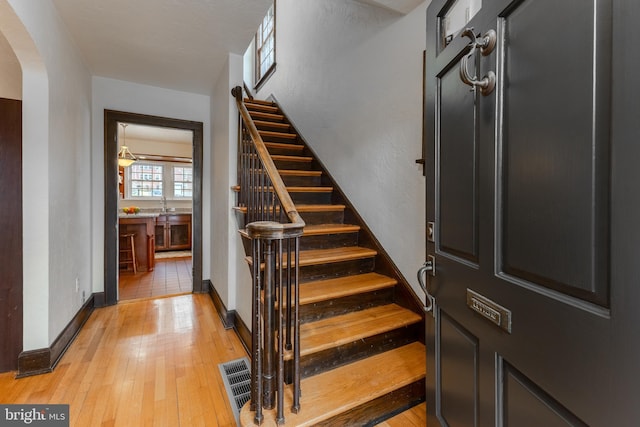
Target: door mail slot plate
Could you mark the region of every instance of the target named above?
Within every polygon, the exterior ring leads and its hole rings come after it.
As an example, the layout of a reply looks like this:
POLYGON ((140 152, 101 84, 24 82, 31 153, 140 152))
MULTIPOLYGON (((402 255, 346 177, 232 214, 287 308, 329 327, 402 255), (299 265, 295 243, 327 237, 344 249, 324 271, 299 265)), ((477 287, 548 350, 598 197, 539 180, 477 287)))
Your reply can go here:
POLYGON ((469 308, 505 331, 511 334, 511 311, 489 299, 472 290, 467 288, 466 295, 466 301, 469 308))

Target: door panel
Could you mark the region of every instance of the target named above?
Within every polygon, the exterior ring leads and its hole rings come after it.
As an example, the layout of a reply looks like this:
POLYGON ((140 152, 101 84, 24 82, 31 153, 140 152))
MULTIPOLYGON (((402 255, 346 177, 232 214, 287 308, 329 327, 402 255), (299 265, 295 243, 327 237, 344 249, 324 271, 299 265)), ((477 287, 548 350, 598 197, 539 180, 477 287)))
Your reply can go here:
POLYGON ((500 358, 504 377, 503 387, 500 394, 502 399, 499 405, 502 409, 504 426, 523 427, 537 427, 541 426, 550 427, 564 427, 568 426, 579 427, 586 425, 534 383, 504 360, 500 358))
POLYGON ((475 95, 460 83, 457 65, 459 61, 455 61, 438 80, 439 89, 440 121, 440 136, 439 153, 441 172, 439 176, 440 181, 439 190, 439 238, 440 250, 476 263, 478 254, 477 239, 477 191, 476 162, 475 95))
POLYGON ((439 417, 447 425, 451 427, 457 426, 464 427, 476 426, 478 422, 478 370, 479 351, 477 338, 441 310, 439 324, 440 328, 439 336, 445 338, 439 340, 439 351, 441 355, 439 370, 440 374, 439 389, 443 392, 439 397, 441 403, 439 417))
POLYGON ((639 55, 627 39, 636 33, 614 22, 624 17, 628 26, 640 17, 640 7, 629 1, 486 0, 466 26, 474 28, 444 41, 442 21, 453 1, 433 0, 428 8, 425 110, 427 199, 426 222, 435 222, 435 235, 425 248, 437 267, 427 286, 434 299, 433 316, 427 316, 427 404, 429 425, 499 426, 558 425, 623 426, 640 424, 640 409, 628 392, 640 395, 640 343, 640 312, 631 301, 640 301, 640 262, 640 232, 636 224, 640 211, 640 147, 640 120, 625 117, 631 111, 640 112, 639 55), (496 89, 484 95, 457 77, 461 59, 469 57, 468 73, 478 79, 495 71, 496 89), (488 30, 497 30, 496 49, 480 53, 488 30), (467 303, 467 289, 488 305, 467 303), (511 320, 510 329, 496 319, 508 314, 511 320))
MULTIPOLYGON (((605 306, 608 302, 607 222, 608 203, 606 199, 609 172, 608 149, 608 87, 599 88, 606 80, 595 81, 595 70, 610 67, 610 56, 594 46, 594 27, 596 19, 593 3, 582 1, 527 0, 518 3, 503 15, 499 48, 505 54, 500 75, 502 79, 502 115, 498 117, 502 137, 499 141, 501 176, 498 182, 502 205, 498 212, 502 216, 498 234, 502 246, 498 263, 506 275, 605 306), (553 49, 560 38, 563 46, 571 46, 571 55, 564 49, 553 49), (572 16, 571 29, 567 31, 567 16, 572 16), (544 31, 540 31, 540 19, 544 20, 544 31), (601 125, 606 131, 599 132, 601 125)), ((610 29, 600 24, 599 38, 610 39, 610 29)))

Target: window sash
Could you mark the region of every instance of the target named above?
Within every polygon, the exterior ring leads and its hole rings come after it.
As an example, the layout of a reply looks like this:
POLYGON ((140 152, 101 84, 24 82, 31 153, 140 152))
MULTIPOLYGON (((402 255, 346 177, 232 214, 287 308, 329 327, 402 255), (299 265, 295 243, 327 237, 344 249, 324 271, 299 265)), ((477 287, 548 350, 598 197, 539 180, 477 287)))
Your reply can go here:
POLYGON ((125 168, 125 178, 126 182, 125 195, 125 199, 137 199, 158 200, 165 196, 168 199, 192 199, 193 195, 193 166, 175 163, 165 162, 141 162, 139 161, 125 168))
POLYGON ((256 82, 259 82, 265 75, 275 62, 275 4, 270 8, 259 27, 256 36, 256 82))

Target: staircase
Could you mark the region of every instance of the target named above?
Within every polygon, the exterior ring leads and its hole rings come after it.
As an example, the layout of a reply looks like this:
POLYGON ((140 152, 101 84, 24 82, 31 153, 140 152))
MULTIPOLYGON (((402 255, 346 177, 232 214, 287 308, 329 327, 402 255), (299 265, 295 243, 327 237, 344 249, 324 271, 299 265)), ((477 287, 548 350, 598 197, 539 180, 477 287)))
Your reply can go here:
MULTIPOLYGON (((290 122, 274 102, 244 99, 244 103, 259 132, 297 210, 306 224, 300 242, 299 270, 300 360, 301 391, 300 410, 296 413, 291 412, 292 393, 290 385, 285 388, 285 426, 347 426, 374 425, 424 401, 426 363, 424 341, 424 317, 421 304, 366 226, 290 122)), ((248 403, 241 411, 240 419, 243 426, 258 425, 248 403)), ((291 351, 284 351, 286 384, 292 383, 291 351)), ((275 410, 265 410, 261 426, 277 425, 275 410)), ((250 240, 246 231, 241 229, 249 266, 253 266, 250 240)), ((239 212, 246 213, 246 207, 237 207, 239 212)))

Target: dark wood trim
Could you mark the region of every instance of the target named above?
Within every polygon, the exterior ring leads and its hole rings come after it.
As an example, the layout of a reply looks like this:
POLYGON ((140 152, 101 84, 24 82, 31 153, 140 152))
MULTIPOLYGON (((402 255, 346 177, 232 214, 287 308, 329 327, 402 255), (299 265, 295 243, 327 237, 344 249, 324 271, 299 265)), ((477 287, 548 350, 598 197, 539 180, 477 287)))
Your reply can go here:
POLYGON ((105 189, 105 226, 104 283, 104 301, 106 305, 112 305, 117 303, 117 276, 118 272, 117 235, 118 216, 117 159, 117 128, 119 122, 188 130, 193 131, 193 169, 194 175, 193 192, 192 227, 193 243, 192 250, 193 276, 193 292, 201 293, 207 291, 203 285, 202 274, 202 232, 203 204, 202 200, 203 178, 203 123, 199 122, 155 116, 111 110, 104 110, 104 159, 105 189))
POLYGON ((18 100, 0 98, 0 168, 0 199, 2 203, 2 214, 0 214, 0 228, 2 235, 0 242, 0 304, 0 334, 2 338, 0 346, 0 373, 18 369, 18 357, 23 348, 23 261, 22 156, 22 102, 18 100))
POLYGON ((19 378, 52 372, 64 354, 89 318, 95 307, 95 294, 92 294, 76 314, 53 342, 50 347, 33 350, 25 351, 20 354, 18 358, 18 373, 16 378, 19 378))
POLYGON ((103 292, 97 292, 93 294, 94 298, 94 307, 97 308, 103 307, 106 305, 105 302, 105 293, 103 292))
POLYGON ((255 85, 253 89, 257 92, 259 92, 262 87, 269 79, 274 73, 276 69, 276 63, 274 62, 265 73, 258 81, 255 85))
POLYGON ((219 314, 225 329, 229 329, 233 328, 236 332, 243 346, 249 355, 251 352, 251 332, 247 326, 235 310, 227 310, 219 295, 210 280, 206 280, 206 285, 209 290, 209 294, 215 307, 219 314))
POLYGON ((160 155, 150 154, 136 152, 132 153, 140 160, 144 162, 145 161, 156 161, 167 162, 184 163, 191 164, 193 159, 186 157, 181 157, 160 155))
POLYGON ((209 294, 218 313, 225 329, 230 329, 234 327, 235 315, 235 310, 228 310, 224 304, 217 291, 210 280, 206 280, 206 285, 209 290, 209 294))
POLYGON ((247 325, 237 313, 236 313, 234 325, 234 329, 236 332, 243 346, 249 355, 252 354, 251 350, 252 344, 251 346, 252 341, 251 332, 247 325))

